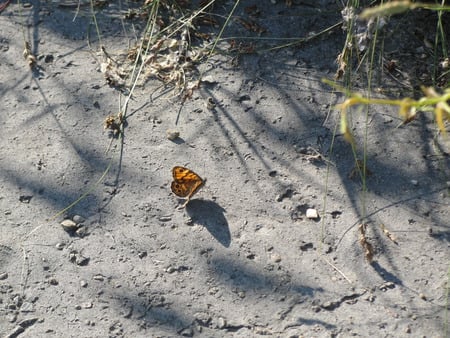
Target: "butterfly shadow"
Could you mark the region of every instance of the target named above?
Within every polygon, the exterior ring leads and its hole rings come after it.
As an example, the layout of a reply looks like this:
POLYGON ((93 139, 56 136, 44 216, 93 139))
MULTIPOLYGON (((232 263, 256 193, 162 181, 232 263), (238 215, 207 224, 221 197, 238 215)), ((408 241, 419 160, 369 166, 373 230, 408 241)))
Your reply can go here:
POLYGON ((186 211, 194 223, 204 226, 217 241, 225 247, 230 247, 231 236, 228 223, 224 215, 225 210, 215 202, 204 200, 196 199, 189 202, 186 207, 186 211))

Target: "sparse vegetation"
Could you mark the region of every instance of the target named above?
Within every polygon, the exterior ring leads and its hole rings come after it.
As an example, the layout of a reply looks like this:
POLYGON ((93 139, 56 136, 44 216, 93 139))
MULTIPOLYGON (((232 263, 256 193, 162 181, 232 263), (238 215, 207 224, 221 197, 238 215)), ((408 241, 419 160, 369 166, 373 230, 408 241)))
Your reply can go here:
MULTIPOLYGON (((379 306, 373 294, 400 286, 424 302, 430 299, 419 288, 430 289, 428 279, 448 277, 439 287, 434 279, 431 294, 444 289, 439 299, 431 299, 429 312, 443 317, 442 336, 449 334, 450 262, 441 251, 421 256, 409 248, 407 234, 416 223, 437 224, 445 211, 433 219, 431 207, 418 211, 422 204, 408 206, 407 220, 391 214, 389 222, 375 214, 412 199, 410 186, 417 188, 415 199, 420 200, 426 185, 439 179, 440 198, 448 199, 449 170, 450 74, 448 7, 445 0, 440 3, 405 1, 342 1, 338 14, 335 6, 319 8, 316 2, 268 0, 264 2, 163 0, 79 1, 47 1, 46 5, 73 12, 75 21, 82 16, 88 17, 87 46, 108 91, 117 103, 116 110, 108 111, 98 102, 83 102, 86 116, 101 111, 97 130, 107 136, 109 144, 93 149, 89 158, 77 144, 74 151, 90 169, 76 186, 79 196, 69 195, 70 203, 52 205, 52 216, 17 235, 22 249, 21 296, 25 300, 33 269, 30 262, 37 233, 63 215, 70 219, 71 236, 85 240, 70 210, 98 192, 94 213, 101 214, 115 197, 123 198, 110 209, 118 215, 109 226, 122 228, 103 243, 96 264, 109 254, 120 272, 110 278, 92 270, 94 283, 115 280, 124 271, 134 276, 124 284, 114 283, 111 299, 127 299, 123 303, 131 308, 120 320, 135 319, 146 334, 164 321, 177 328, 169 333, 185 336, 215 332, 231 334, 240 330, 249 335, 298 336, 330 331, 330 335, 348 335, 336 323, 315 319, 342 306, 358 305, 358 316, 370 306, 377 311, 390 307, 391 298, 379 306), (393 186, 391 171, 399 180, 421 161, 416 157, 407 164, 371 165, 372 158, 385 156, 385 141, 407 153, 411 143, 385 138, 414 126, 428 126, 416 143, 424 144, 438 166, 428 166, 428 174, 436 175, 421 183, 417 177, 406 177, 407 184, 393 186), (169 184, 173 167, 172 191, 190 201, 205 194, 204 214, 169 212, 169 184), (257 309, 248 323, 245 311, 236 315, 244 324, 206 316, 209 310, 235 315, 214 302, 219 300, 237 307, 246 301, 257 309), (279 25, 305 20, 304 27, 322 21, 308 32, 281 30, 290 36, 271 34, 271 16, 263 6, 272 6, 279 25), (415 259, 425 267, 437 254, 433 271, 407 284, 402 265, 414 266, 415 259), (119 28, 124 39, 120 49, 109 44, 104 22, 119 28), (193 300, 182 304, 184 313, 178 314, 177 302, 152 293, 155 288, 193 300), (412 50, 405 49, 405 27, 414 27, 418 42, 412 50), (137 150, 127 158, 127 176, 121 177, 130 134, 137 150), (320 218, 321 230, 305 216, 312 203, 320 218), (310 320, 297 309, 315 296, 310 320), (199 237, 208 234, 214 243, 189 238, 181 248, 179 242, 194 234, 199 237), (316 60, 331 56, 337 62, 328 68, 316 60), (309 260, 301 263, 313 267, 306 273, 296 269, 301 257, 309 260), (319 285, 324 280, 338 286, 329 293, 319 285), (414 24, 418 12, 435 19, 414 24), (190 281, 192 275, 207 286, 206 292, 190 281), (321 47, 306 57, 300 52, 317 44, 321 47), (380 285, 374 288, 372 278, 359 278, 366 273, 373 273, 380 285), (289 22, 294 6, 302 6, 303 11, 289 22), (194 181, 187 190, 183 184, 189 173, 194 181), (344 237, 351 232, 343 253, 339 251, 344 237), (205 259, 205 269, 196 270, 195 263, 205 259), (350 205, 336 211, 329 207, 346 203, 350 205), (267 324, 272 318, 276 310, 278 325, 267 324), (395 106, 398 115, 381 112, 395 106), (194 309, 199 298, 208 306, 194 309), (114 17, 108 10, 109 5, 119 9, 114 17), (184 119, 180 118, 183 107, 190 107, 184 119), (194 163, 197 174, 183 166, 194 163), (338 50, 322 42, 332 39, 338 50), (122 245, 129 246, 118 254, 113 251, 122 245), (237 261, 225 261, 232 251, 237 261), (163 96, 166 103, 162 109, 158 104, 163 96), (356 262, 349 257, 355 252, 359 255, 356 262), (157 272, 145 270, 153 263, 157 272), (351 295, 339 295, 350 287, 351 295), (229 222, 224 210, 233 213, 229 222), (239 70, 243 78, 232 78, 239 70), (135 300, 126 294, 136 291, 135 300), (382 114, 383 122, 373 120, 382 114), (307 235, 297 236, 300 228, 307 235), (105 184, 112 172, 116 176, 105 184), (122 295, 113 294, 126 289, 122 295)), ((26 31, 28 4, 17 1, 24 59, 32 73, 33 91, 39 88, 46 67, 45 43, 26 31)), ((76 275, 87 262, 73 239, 55 246, 59 253, 69 248, 76 275)), ((420 224, 414 230, 444 244, 448 241, 448 230, 433 234, 432 226, 420 224)), ((417 314, 402 314, 412 301, 398 296, 400 307, 389 308, 392 318, 417 318, 417 314)), ((59 126, 61 118, 48 99, 58 95, 45 93, 42 100, 59 126)), ((0 297, 0 307, 20 313, 23 300, 12 306, 0 297)), ((124 336, 121 326, 107 321, 111 336, 124 336)), ((101 298, 109 287, 103 287, 91 294, 101 298)), ((65 171, 82 165, 68 161, 65 171)), ((44 267, 45 278, 58 270, 44 267)), ((58 62, 69 54, 53 52, 58 62)), ((96 308, 86 302, 75 310, 96 308)), ((56 288, 59 281, 50 278, 46 283, 56 288)), ((75 295, 73 290, 60 292, 63 297, 75 295)), ((62 103, 64 112, 76 103, 62 103)), ((74 289, 90 290, 88 282, 74 289)), ((77 62, 75 57, 67 63, 65 70, 77 62)), ((400 333, 398 321, 391 336, 400 333)), ((97 329, 85 318, 87 329, 97 329)), ((0 6, 0 12, 7 8, 9 1, 0 6)), ((354 318, 343 326, 353 327, 354 318)), ((61 187, 67 185, 64 171, 61 187)), ((40 159, 38 171, 46 167, 40 159)), ((400 332, 410 334, 409 325, 400 332)), ((91 223, 98 227, 102 217, 91 223)), ((40 189, 39 197, 49 190, 40 189)), ((109 311, 109 305, 98 309, 109 311)))

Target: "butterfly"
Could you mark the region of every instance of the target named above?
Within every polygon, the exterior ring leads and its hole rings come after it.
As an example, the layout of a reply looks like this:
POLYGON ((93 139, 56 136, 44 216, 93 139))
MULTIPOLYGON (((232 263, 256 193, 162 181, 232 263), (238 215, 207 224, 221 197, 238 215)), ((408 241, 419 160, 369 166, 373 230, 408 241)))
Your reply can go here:
POLYGON ((191 197, 205 184, 206 180, 204 180, 198 175, 194 172, 184 167, 176 166, 172 169, 173 181, 171 184, 171 189, 174 194, 178 196, 183 198, 187 198, 186 202, 182 206, 183 209, 190 200, 191 197))

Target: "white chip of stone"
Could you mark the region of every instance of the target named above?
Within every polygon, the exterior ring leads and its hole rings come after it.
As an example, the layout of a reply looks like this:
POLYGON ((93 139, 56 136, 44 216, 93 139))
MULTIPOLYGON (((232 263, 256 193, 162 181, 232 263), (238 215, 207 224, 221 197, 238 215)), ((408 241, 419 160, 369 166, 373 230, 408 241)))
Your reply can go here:
POLYGON ((307 209, 306 213, 306 217, 309 219, 317 219, 318 217, 318 213, 316 209, 308 208, 310 209, 307 209))
POLYGON ((66 219, 62 221, 61 224, 62 227, 67 230, 73 230, 77 229, 77 224, 73 221, 69 219, 66 219))

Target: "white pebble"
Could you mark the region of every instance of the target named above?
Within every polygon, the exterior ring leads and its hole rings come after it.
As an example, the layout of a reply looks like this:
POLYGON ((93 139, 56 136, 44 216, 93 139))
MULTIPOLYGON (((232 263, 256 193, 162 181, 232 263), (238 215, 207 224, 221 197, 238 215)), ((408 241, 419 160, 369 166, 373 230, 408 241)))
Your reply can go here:
POLYGON ((312 208, 308 209, 307 209, 306 213, 306 217, 309 219, 317 219, 319 217, 318 214, 317 210, 315 209, 310 209, 312 208))

